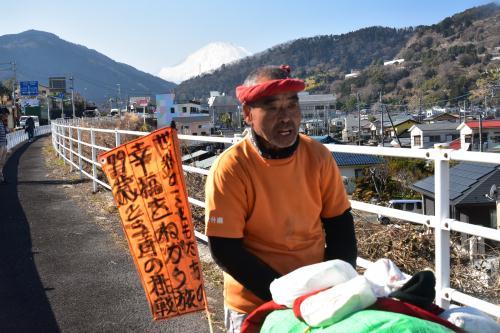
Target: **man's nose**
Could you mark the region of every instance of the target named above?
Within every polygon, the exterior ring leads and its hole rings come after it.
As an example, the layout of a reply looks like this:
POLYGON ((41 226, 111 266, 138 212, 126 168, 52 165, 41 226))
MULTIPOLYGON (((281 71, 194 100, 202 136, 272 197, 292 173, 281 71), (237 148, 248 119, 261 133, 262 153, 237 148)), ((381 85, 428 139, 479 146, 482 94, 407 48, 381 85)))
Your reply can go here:
POLYGON ((284 106, 285 107, 280 107, 278 111, 278 116, 280 121, 286 121, 290 119, 292 114, 294 110, 291 108, 284 106))

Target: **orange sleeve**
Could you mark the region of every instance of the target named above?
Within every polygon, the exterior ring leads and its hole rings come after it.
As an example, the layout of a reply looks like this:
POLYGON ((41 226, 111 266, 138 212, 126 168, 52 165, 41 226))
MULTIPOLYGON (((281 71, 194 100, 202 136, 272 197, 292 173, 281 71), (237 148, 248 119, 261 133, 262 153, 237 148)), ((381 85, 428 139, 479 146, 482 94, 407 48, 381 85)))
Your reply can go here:
POLYGON ((244 173, 241 167, 236 160, 226 155, 221 155, 211 169, 205 185, 205 214, 206 236, 213 236, 231 238, 242 238, 244 235, 245 219, 247 215, 247 203, 244 177, 244 173))
POLYGON ((347 196, 340 171, 331 152, 328 151, 328 156, 325 156, 323 165, 320 185, 322 197, 323 207, 321 213, 321 218, 330 218, 338 216, 344 213, 348 209, 350 208, 350 203, 347 196))

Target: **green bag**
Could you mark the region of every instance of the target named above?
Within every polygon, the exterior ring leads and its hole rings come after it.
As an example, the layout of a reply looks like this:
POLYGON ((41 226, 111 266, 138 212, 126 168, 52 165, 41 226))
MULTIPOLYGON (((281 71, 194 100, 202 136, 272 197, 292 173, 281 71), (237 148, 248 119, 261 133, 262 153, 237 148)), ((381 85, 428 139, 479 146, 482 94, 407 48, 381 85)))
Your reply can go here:
POLYGON ((301 333, 310 332, 327 333, 331 332, 340 333, 435 333, 448 333, 453 331, 439 324, 418 318, 392 312, 373 310, 364 310, 353 313, 352 315, 328 327, 320 327, 316 328, 310 327, 296 317, 291 309, 285 310, 277 310, 268 315, 261 329, 260 333, 301 333))

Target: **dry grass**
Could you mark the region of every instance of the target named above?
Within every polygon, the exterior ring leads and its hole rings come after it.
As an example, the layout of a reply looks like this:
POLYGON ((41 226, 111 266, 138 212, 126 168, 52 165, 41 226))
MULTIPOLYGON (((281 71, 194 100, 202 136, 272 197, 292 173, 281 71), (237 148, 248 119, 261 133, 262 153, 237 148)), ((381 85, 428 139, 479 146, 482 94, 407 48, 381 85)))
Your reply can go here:
MULTIPOLYGON (((367 215, 354 211, 356 233, 357 235, 359 256, 372 261, 382 258, 389 258, 403 271, 410 274, 426 269, 434 270, 435 235, 433 230, 425 226, 396 221, 387 226, 382 225, 368 221, 367 215)), ((450 281, 451 287, 465 293, 497 304, 500 299, 500 275, 498 271, 489 273, 489 269, 480 269, 474 268, 468 254, 460 246, 460 235, 452 233, 451 237, 450 258, 451 272, 450 281)), ((490 245, 486 248, 486 253, 490 256, 500 257, 500 252, 498 244, 490 245)), ((477 261, 484 259, 478 256, 477 261)))

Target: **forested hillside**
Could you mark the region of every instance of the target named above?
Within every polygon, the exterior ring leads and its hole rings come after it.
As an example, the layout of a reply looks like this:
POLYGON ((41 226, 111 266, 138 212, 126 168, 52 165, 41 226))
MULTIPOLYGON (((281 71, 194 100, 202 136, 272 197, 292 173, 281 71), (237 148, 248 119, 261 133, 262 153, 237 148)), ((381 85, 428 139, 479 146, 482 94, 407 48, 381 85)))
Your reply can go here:
POLYGON ((236 85, 240 84, 251 70, 259 66, 269 64, 288 64, 293 68, 295 76, 305 79, 309 91, 316 93, 335 93, 338 98, 338 108, 353 109, 358 94, 363 104, 368 105, 377 102, 381 91, 384 102, 414 108, 431 105, 455 105, 463 102, 480 104, 496 102, 491 98, 493 85, 499 83, 500 45, 500 6, 494 3, 473 8, 445 19, 435 25, 397 29, 382 27, 371 27, 340 35, 319 36, 299 39, 276 46, 261 53, 224 67, 214 72, 184 82, 176 88, 177 99, 206 98, 212 89, 232 94, 236 85), (402 64, 383 66, 384 60, 405 58, 402 64), (357 78, 345 79, 345 75, 352 71, 360 72, 357 78))
MULTIPOLYGON (((414 32, 413 28, 405 29, 398 29, 379 27, 372 27, 341 35, 319 36, 308 38, 304 38, 281 44, 256 55, 245 58, 233 64, 224 66, 212 73, 203 75, 183 82, 175 89, 177 98, 206 98, 211 90, 217 90, 230 94, 234 94, 234 89, 237 84, 241 83, 251 70, 257 67, 268 64, 288 64, 293 68, 295 76, 304 78, 319 73, 336 73, 340 71, 348 71, 352 68, 362 68, 377 60, 385 59, 394 57, 407 42, 414 32)), ((335 75, 332 79, 338 78, 335 75)))

